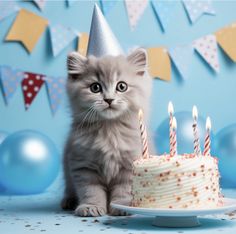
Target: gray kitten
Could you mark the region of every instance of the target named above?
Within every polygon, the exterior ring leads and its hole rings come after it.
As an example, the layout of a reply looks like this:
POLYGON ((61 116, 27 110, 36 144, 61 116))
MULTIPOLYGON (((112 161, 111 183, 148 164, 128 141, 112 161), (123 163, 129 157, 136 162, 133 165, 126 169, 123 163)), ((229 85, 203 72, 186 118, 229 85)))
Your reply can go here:
POLYGON ((141 107, 147 117, 148 100, 151 92, 151 79, 148 75, 147 71, 147 57, 145 49, 137 49, 126 57, 124 56, 105 56, 101 58, 96 58, 92 56, 87 58, 76 52, 72 52, 68 57, 68 65, 69 75, 67 85, 67 92, 69 97, 73 120, 70 133, 65 147, 64 156, 65 193, 62 202, 62 209, 75 209, 75 214, 81 216, 100 216, 108 213, 112 215, 122 215, 126 214, 109 206, 111 202, 117 202, 123 204, 130 204, 131 198, 131 182, 132 162, 141 155, 142 149, 138 119, 138 111, 141 107))

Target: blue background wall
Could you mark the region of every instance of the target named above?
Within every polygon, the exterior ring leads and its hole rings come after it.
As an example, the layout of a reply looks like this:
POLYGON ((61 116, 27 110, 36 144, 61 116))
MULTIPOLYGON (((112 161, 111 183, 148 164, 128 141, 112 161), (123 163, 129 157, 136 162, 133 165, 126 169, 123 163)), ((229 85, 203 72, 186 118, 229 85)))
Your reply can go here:
MULTIPOLYGON (((235 90, 236 86, 236 64, 233 64, 222 51, 218 49, 221 69, 220 73, 215 75, 208 66, 195 54, 191 65, 189 79, 183 82, 176 71, 172 68, 172 81, 168 83, 158 80, 154 80, 152 99, 151 106, 152 112, 150 126, 154 131, 161 121, 167 117, 167 105, 169 100, 173 101, 176 111, 187 110, 191 111, 192 105, 196 104, 202 116, 210 115, 213 123, 213 130, 217 131, 229 124, 236 122, 236 108, 235 104, 236 94, 235 90)), ((236 1, 214 1, 214 7, 216 11, 216 16, 203 16, 193 25, 190 24, 181 2, 179 2, 176 11, 176 17, 174 21, 167 29, 166 33, 162 32, 159 24, 150 6, 146 10, 137 27, 132 33, 128 23, 127 14, 123 2, 119 2, 110 12, 107 17, 110 25, 120 41, 125 50, 138 45, 150 47, 164 45, 168 47, 190 43, 195 39, 207 34, 211 33, 232 22, 236 21, 236 1)), ((66 97, 62 106, 54 117, 51 113, 45 86, 44 86, 27 112, 24 109, 23 96, 20 87, 7 107, 1 94, 0 99, 0 129, 12 132, 26 128, 35 129, 45 133, 52 138, 61 150, 70 124, 69 111, 66 104, 66 97)), ((68 52, 76 49, 76 40, 58 56, 55 59, 52 55, 48 29, 43 35, 32 54, 28 54, 22 46, 18 43, 5 43, 4 39, 15 17, 14 15, 0 22, 0 65, 9 65, 27 71, 36 72, 54 76, 66 75, 66 68, 65 63, 68 52)), ((75 28, 82 32, 89 32, 91 16, 94 2, 86 2, 84 1, 76 3, 71 7, 68 8, 65 1, 48 1, 46 5, 45 9, 42 13, 31 3, 20 1, 20 6, 30 10, 46 18, 53 23, 60 23, 66 26, 70 26, 75 28)))

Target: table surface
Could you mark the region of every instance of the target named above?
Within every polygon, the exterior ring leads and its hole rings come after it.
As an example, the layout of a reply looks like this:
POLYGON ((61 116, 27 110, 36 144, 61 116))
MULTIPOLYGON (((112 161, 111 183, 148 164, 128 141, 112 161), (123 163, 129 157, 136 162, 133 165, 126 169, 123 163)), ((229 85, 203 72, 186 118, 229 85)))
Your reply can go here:
MULTIPOLYGON (((66 231, 69 234, 79 233, 94 234, 104 233, 121 234, 123 233, 130 234, 165 233, 206 233, 210 232, 213 233, 236 234, 236 213, 199 217, 201 224, 201 226, 193 228, 159 228, 152 225, 153 217, 148 217, 135 215, 126 217, 115 217, 107 216, 95 218, 93 217, 85 218, 81 217, 77 217, 70 213, 62 211, 59 206, 61 194, 57 189, 52 189, 47 192, 38 195, 18 196, 0 195, 0 234, 25 234, 30 233, 65 234, 66 231)), ((227 197, 236 198, 236 189, 234 190, 223 190, 224 195, 227 197)))

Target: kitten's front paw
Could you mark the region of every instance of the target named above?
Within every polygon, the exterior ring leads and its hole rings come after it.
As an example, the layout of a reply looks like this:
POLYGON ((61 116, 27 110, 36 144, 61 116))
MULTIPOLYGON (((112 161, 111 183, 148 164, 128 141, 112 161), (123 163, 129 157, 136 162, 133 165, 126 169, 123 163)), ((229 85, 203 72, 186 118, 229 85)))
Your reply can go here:
MULTIPOLYGON (((125 216, 132 215, 128 213, 128 212, 114 208, 110 205, 109 208, 109 214, 113 216, 125 216)), ((127 199, 127 200, 125 199, 123 200, 113 200, 112 203, 113 203, 129 206, 131 202, 131 201, 127 199)))
POLYGON ((61 208, 64 210, 74 210, 76 207, 78 203, 78 201, 76 197, 64 197, 61 202, 61 208))
POLYGON ((109 212, 110 215, 113 216, 127 216, 132 215, 128 213, 128 212, 114 208, 110 207, 109 212))
POLYGON ((86 204, 82 204, 78 206, 75 211, 75 215, 85 217, 85 216, 90 217, 102 216, 106 214, 106 209, 103 207, 94 205, 86 204))

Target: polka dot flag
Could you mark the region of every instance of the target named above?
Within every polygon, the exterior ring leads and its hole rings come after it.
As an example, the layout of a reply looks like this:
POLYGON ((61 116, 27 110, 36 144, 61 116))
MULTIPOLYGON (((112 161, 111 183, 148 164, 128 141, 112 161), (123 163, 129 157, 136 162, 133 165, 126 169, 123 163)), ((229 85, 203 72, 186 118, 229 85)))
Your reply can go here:
POLYGON ((24 79, 23 79, 21 84, 24 97, 25 109, 27 110, 30 106, 40 90, 45 81, 44 78, 45 78, 43 75, 31 73, 25 72, 24 75, 24 79))
POLYGON ((176 7, 177 2, 172 0, 160 1, 152 0, 151 3, 151 5, 156 15, 160 22, 162 30, 165 31, 167 27, 168 27, 170 23, 174 23, 174 21, 172 21, 176 7))
POLYGON ((194 41, 193 44, 193 45, 196 50, 210 66, 214 71, 219 72, 220 70, 219 62, 218 58, 217 47, 217 43, 216 36, 214 35, 207 35, 203 37, 194 41))
POLYGON ((129 19, 129 21, 132 31, 135 28, 139 20, 143 14, 147 6, 149 1, 148 0, 136 1, 125 0, 127 11, 129 19))
POLYGON ((0 0, 0 21, 14 13, 20 9, 17 4, 13 1, 2 1, 0 0))
POLYGON ((77 36, 73 30, 71 29, 58 24, 59 25, 50 25, 50 29, 51 41, 53 51, 53 55, 56 56, 66 47, 74 40, 77 36))
POLYGON ((21 71, 17 69, 13 69, 7 66, 1 66, 0 69, 0 75, 2 83, 3 90, 6 103, 8 104, 10 99, 11 99, 17 88, 21 82, 24 76, 24 73, 21 71))
POLYGON ((193 52, 193 50, 192 45, 185 45, 183 46, 178 46, 174 48, 170 48, 169 51, 170 56, 177 69, 180 74, 184 79, 188 78, 189 71, 191 63, 193 52))
POLYGON ((204 14, 209 14, 214 15, 215 13, 215 11, 212 5, 212 1, 210 0, 200 0, 202 1, 196 0, 183 0, 183 3, 190 20, 193 23, 198 19, 204 14))
POLYGON ((116 5, 117 1, 118 0, 101 0, 101 4, 103 13, 105 15, 107 15, 114 6, 116 5))
POLYGON ((61 77, 46 77, 45 79, 47 87, 48 93, 51 109, 53 114, 55 114, 59 107, 61 103, 61 101, 65 93, 65 87, 66 79, 61 77))

